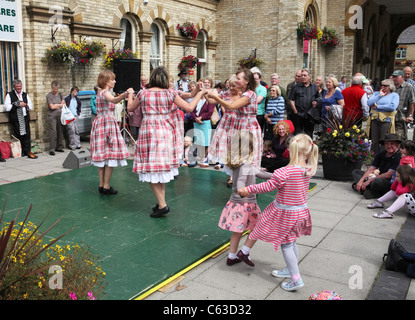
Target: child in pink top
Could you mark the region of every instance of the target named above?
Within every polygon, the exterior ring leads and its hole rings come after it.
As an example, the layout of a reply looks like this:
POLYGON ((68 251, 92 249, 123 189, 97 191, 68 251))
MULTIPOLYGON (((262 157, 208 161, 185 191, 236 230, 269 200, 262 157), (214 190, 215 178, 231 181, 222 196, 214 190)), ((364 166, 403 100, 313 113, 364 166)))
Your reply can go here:
POLYGON ((276 252, 281 245, 284 259, 288 266, 280 270, 273 270, 272 275, 276 277, 291 277, 290 281, 281 283, 283 290, 292 291, 304 286, 298 267, 298 249, 296 243, 296 238, 302 235, 311 235, 311 219, 309 210, 307 204, 307 196, 310 178, 316 172, 318 159, 318 148, 307 134, 300 134, 292 138, 289 145, 290 157, 290 163, 285 167, 275 170, 271 179, 266 182, 249 186, 238 190, 239 194, 244 197, 254 194, 266 193, 278 190, 275 200, 264 210, 259 221, 250 235, 249 239, 252 243, 246 242, 246 246, 252 246, 258 239, 263 241, 273 243, 276 252))
POLYGON ((410 195, 415 189, 415 172, 410 166, 406 165, 401 165, 397 168, 395 181, 391 184, 391 190, 381 197, 366 207, 370 209, 379 208, 384 208, 384 202, 391 200, 396 199, 392 205, 385 210, 379 213, 375 213, 372 217, 383 219, 387 218, 391 219, 396 211, 403 207, 405 207, 407 211, 411 210, 407 207, 408 194, 412 199, 412 195, 410 195))
POLYGON ((414 157, 415 153, 415 141, 409 140, 407 140, 402 142, 400 147, 401 155, 400 165, 408 165, 412 168, 415 169, 415 161, 414 157))

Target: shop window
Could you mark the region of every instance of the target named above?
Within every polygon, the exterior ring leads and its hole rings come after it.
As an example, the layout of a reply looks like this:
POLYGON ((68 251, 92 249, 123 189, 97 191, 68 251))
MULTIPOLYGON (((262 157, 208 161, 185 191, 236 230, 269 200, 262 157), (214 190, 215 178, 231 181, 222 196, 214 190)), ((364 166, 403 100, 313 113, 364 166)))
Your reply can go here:
POLYGON ((400 47, 396 50, 396 54, 395 58, 398 59, 406 59, 407 52, 407 48, 401 47, 400 47))

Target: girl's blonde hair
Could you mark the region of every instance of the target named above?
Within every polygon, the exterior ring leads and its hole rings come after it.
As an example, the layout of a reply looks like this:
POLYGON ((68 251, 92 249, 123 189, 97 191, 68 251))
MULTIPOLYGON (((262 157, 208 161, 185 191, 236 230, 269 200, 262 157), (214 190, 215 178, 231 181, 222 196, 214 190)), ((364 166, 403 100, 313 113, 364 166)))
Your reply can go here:
POLYGON ((254 137, 252 133, 247 130, 236 131, 231 138, 231 145, 228 150, 227 157, 227 166, 232 169, 236 169, 245 162, 252 162, 253 157, 254 141, 254 137))
POLYGON ((301 160, 305 160, 307 164, 311 169, 310 171, 306 172, 306 176, 307 175, 313 176, 316 172, 318 163, 318 147, 313 142, 311 138, 306 134, 298 134, 291 139, 289 145, 290 161, 288 165, 299 165, 301 162, 301 160))
POLYGON ((185 136, 184 139, 184 141, 188 141, 190 144, 191 146, 193 143, 193 139, 189 136, 185 136))

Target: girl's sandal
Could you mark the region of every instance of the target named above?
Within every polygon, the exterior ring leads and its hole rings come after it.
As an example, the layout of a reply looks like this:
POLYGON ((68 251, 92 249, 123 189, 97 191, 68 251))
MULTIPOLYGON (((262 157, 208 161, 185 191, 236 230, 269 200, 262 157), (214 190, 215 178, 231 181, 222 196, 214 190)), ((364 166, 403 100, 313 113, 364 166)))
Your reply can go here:
POLYGON ((375 213, 373 216, 373 217, 381 219, 392 219, 393 217, 393 213, 390 212, 386 210, 383 211, 378 213, 375 213))

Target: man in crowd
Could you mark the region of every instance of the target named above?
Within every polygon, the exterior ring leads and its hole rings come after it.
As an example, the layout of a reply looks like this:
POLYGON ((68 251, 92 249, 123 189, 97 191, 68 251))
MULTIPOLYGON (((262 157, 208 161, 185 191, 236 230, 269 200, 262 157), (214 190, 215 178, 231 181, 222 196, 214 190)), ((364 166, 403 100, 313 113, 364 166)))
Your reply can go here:
POLYGON ((397 70, 392 73, 392 79, 396 88, 396 93, 400 96, 399 105, 397 109, 397 113, 395 117, 395 132, 400 135, 403 140, 407 140, 407 124, 412 123, 415 103, 415 99, 414 92, 412 85, 404 81, 404 74, 402 70, 397 70))
POLYGON ((363 88, 363 81, 361 75, 355 74, 352 79, 351 86, 342 90, 342 94, 344 99, 345 106, 343 112, 343 120, 348 119, 352 120, 357 123, 355 124, 360 126, 362 122, 362 118, 368 117, 369 113, 369 107, 367 103, 368 98, 367 94, 363 88))
POLYGON ((22 155, 27 157, 31 159, 37 159, 38 157, 31 152, 30 127, 29 123, 30 117, 29 110, 33 110, 33 105, 31 100, 28 94, 22 90, 22 81, 18 79, 13 81, 13 87, 14 89, 6 94, 5 103, 4 102, 5 109, 9 114, 9 120, 12 126, 12 130, 13 134, 16 138, 20 140, 22 151, 22 155))
POLYGON ((188 74, 187 70, 183 69, 179 72, 178 76, 181 78, 175 83, 175 90, 180 90, 184 92, 188 92, 188 85, 190 81, 187 78, 188 74))
POLYGON ((320 109, 321 103, 321 96, 318 89, 317 85, 311 82, 311 72, 307 69, 303 69, 301 72, 301 83, 296 84, 290 91, 289 100, 290 98, 291 108, 293 112, 293 118, 292 120, 297 134, 301 132, 308 134, 311 138, 313 136, 314 123, 312 118, 308 114, 311 108, 316 108, 320 109))
POLYGON ((390 190, 391 185, 390 181, 396 169, 399 165, 401 157, 400 148, 401 139, 399 135, 392 133, 386 135, 382 142, 384 145, 385 149, 379 152, 375 157, 369 168, 365 171, 357 169, 353 170, 352 174, 354 181, 352 188, 363 195, 367 199, 379 198, 390 190), (373 173, 377 169, 381 172, 376 178, 368 179, 369 175, 373 173))

